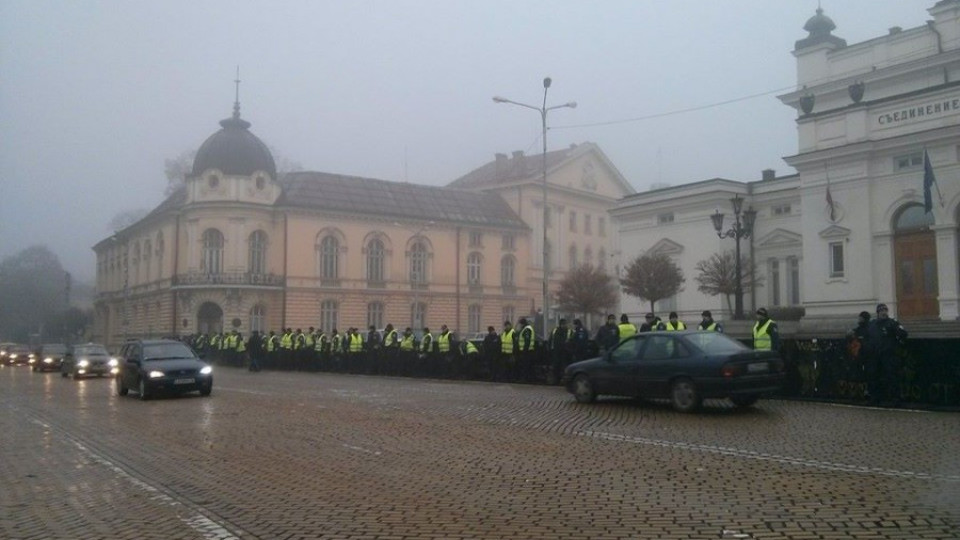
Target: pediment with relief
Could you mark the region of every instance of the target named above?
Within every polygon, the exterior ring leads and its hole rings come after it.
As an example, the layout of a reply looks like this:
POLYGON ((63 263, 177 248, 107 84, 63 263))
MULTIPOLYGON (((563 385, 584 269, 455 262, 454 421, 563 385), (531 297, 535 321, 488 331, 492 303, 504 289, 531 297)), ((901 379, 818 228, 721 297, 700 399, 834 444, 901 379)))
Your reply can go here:
POLYGON ((757 241, 756 246, 765 248, 776 247, 785 247, 802 246, 802 235, 783 229, 775 229, 757 241))
POLYGON ((841 226, 836 225, 832 225, 819 232, 819 236, 822 238, 842 238, 850 236, 851 230, 841 226))
POLYGON ((662 239, 647 250, 647 254, 657 254, 676 255, 682 253, 685 247, 669 239, 662 239))

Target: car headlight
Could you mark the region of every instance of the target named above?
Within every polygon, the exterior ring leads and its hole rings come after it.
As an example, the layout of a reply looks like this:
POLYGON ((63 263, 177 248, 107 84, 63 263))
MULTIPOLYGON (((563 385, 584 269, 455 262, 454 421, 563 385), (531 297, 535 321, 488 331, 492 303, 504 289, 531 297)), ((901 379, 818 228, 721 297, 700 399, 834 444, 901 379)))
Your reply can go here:
POLYGON ((44 363, 48 363, 48 364, 53 362, 53 358, 49 357, 45 357, 47 358, 44 358, 44 363))
POLYGON ((87 367, 89 364, 88 360, 84 359, 82 359, 78 361, 77 366, 83 368, 87 367))
POLYGON ((202 368, 201 367, 200 374, 207 375, 208 375, 212 373, 212 367, 210 366, 206 366, 202 368))
POLYGON ((155 371, 150 371, 148 375, 151 378, 160 378, 165 376, 164 372, 153 370, 155 371))
POLYGON ((119 363, 117 359, 115 358, 110 358, 110 360, 108 362, 108 366, 113 367, 118 367, 119 363))
POLYGON ((11 357, 11 359, 15 359, 19 356, 16 354, 12 354, 11 357))

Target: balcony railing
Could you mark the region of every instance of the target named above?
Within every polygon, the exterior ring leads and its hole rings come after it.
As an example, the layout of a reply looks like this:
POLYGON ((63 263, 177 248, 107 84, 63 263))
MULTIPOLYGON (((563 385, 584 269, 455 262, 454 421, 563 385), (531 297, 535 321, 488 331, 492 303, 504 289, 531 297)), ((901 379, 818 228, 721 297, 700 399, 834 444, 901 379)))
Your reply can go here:
POLYGON ((284 285, 284 277, 280 275, 270 274, 238 272, 226 273, 204 273, 196 272, 176 275, 173 279, 173 286, 196 286, 200 285, 207 286, 225 285, 230 286, 244 285, 251 286, 259 286, 280 287, 284 285))

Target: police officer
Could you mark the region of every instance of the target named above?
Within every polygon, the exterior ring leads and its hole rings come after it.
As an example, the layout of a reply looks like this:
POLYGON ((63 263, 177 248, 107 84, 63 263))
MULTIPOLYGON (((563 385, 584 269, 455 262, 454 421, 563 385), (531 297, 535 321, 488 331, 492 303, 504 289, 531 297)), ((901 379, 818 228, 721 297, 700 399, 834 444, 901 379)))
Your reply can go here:
POLYGON ((882 303, 877 305, 876 312, 877 318, 868 323, 866 335, 866 355, 869 368, 868 373, 869 397, 871 402, 875 404, 880 403, 887 404, 895 407, 899 405, 900 395, 899 385, 900 365, 900 359, 896 353, 898 346, 905 344, 908 334, 904 327, 896 320, 890 317, 888 307, 882 303))
POLYGON ((253 330, 246 344, 247 350, 250 357, 249 371, 254 372, 259 372, 261 369, 262 351, 262 340, 259 331, 253 330))
POLYGON ((499 379, 502 377, 511 378, 516 378, 516 360, 514 354, 516 350, 516 343, 517 337, 511 322, 508 320, 504 322, 502 334, 500 334, 501 352, 498 364, 498 375, 494 378, 499 379))
POLYGON ((573 333, 571 338, 573 361, 578 361, 586 359, 588 354, 588 349, 589 335, 586 329, 583 325, 580 319, 575 319, 574 324, 573 333))
MULTIPOLYGON (((364 370, 368 373, 385 373, 384 356, 385 356, 381 350, 382 340, 380 334, 374 325, 369 325, 365 347, 366 365, 364 370)), ((388 324, 385 332, 392 330, 392 325, 388 324)))
POLYGON ((393 370, 397 375, 404 376, 408 375, 415 361, 416 355, 416 344, 414 334, 411 327, 406 327, 399 341, 399 352, 397 358, 397 364, 393 370))
POLYGON ((476 346, 469 340, 463 340, 458 342, 458 349, 462 366, 461 373, 463 377, 476 378, 479 370, 480 362, 480 353, 476 346))
POLYGON ((520 377, 523 382, 533 383, 534 379, 534 371, 536 356, 536 337, 535 332, 532 326, 525 317, 518 320, 518 325, 521 329, 517 343, 517 361, 520 377))
POLYGON ((674 311, 669 312, 668 322, 664 326, 665 331, 679 331, 687 329, 684 323, 678 319, 678 314, 674 311))
POLYGON ((620 323, 618 326, 618 332, 619 340, 622 341, 636 334, 638 330, 636 326, 632 323, 630 323, 628 315, 624 313, 620 318, 620 323))
POLYGON ((777 323, 769 318, 767 310, 761 306, 756 312, 757 321, 753 327, 753 342, 755 350, 771 350, 778 351, 780 347, 780 340, 777 323))
POLYGON ((383 340, 383 350, 381 355, 379 373, 392 375, 397 373, 397 363, 399 359, 400 338, 399 334, 392 324, 388 323, 385 328, 383 340))
POLYGON ((639 332, 643 332, 658 331, 664 330, 665 328, 659 317, 651 312, 645 313, 645 318, 644 323, 642 323, 639 329, 639 332))
POLYGON ((488 326, 488 331, 483 340, 481 347, 485 366, 487 373, 491 380, 496 380, 501 375, 498 371, 498 365, 501 352, 501 346, 500 337, 494 326, 488 326))
POLYGON ((719 323, 715 322, 710 311, 708 310, 704 310, 701 315, 702 316, 702 320, 698 327, 699 330, 714 331, 722 333, 723 331, 722 327, 719 323))
POLYGON ((331 371, 338 372, 343 369, 342 363, 343 345, 343 340, 344 336, 340 334, 336 328, 333 328, 331 334, 330 350, 329 359, 330 361, 328 366, 331 371))
POLYGON ((451 366, 453 362, 452 355, 454 348, 453 337, 448 327, 445 324, 441 326, 441 330, 437 338, 437 359, 436 376, 449 376, 452 370, 451 366))

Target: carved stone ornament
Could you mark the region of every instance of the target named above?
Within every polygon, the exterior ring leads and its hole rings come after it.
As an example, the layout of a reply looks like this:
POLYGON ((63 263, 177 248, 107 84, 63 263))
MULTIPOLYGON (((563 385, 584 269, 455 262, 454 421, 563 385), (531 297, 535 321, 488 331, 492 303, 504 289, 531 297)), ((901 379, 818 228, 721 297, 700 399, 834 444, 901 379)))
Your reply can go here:
POLYGON ((865 86, 862 80, 848 86, 848 92, 850 97, 854 103, 858 103, 862 100, 864 93, 865 86))
POLYGON ((815 96, 812 94, 806 94, 800 98, 800 107, 804 114, 810 114, 814 108, 815 100, 815 96))

